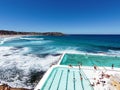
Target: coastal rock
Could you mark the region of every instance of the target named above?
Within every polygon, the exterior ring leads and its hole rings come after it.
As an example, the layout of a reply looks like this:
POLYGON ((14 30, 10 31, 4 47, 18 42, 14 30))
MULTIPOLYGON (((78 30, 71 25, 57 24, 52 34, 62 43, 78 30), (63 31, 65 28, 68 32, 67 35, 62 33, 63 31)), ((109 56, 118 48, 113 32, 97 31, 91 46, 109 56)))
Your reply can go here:
POLYGON ((32 89, 20 88, 13 88, 6 84, 2 84, 4 85, 0 85, 0 90, 32 90, 32 89))

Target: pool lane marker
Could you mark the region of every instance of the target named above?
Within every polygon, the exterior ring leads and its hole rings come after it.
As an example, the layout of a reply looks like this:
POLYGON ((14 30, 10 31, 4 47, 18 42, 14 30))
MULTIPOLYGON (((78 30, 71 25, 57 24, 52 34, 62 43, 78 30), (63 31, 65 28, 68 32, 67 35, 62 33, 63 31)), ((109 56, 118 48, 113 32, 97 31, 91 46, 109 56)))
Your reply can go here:
POLYGON ((81 84, 83 90, 84 90, 83 79, 82 75, 81 75, 80 71, 79 71, 81 84))
POLYGON ((57 69, 54 75, 53 79, 49 87, 49 90, 50 90, 50 89, 55 78, 58 70, 57 69))
POLYGON ((61 72, 60 78, 58 83, 57 90, 59 89, 59 87, 61 80, 63 72, 63 69, 61 72))
POLYGON ((68 68, 67 73, 66 84, 66 90, 67 90, 68 80, 70 70, 68 68))
POLYGON ((74 90, 75 90, 75 72, 73 70, 73 78, 74 90))

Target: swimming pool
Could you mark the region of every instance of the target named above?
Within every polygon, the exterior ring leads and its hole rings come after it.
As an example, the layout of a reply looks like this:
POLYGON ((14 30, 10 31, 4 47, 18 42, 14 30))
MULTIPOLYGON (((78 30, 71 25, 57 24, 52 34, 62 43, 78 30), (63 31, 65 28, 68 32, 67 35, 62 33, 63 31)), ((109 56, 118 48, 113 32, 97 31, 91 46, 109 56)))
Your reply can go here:
POLYGON ((76 54, 65 54, 60 63, 60 65, 71 65, 78 66, 76 65, 82 64, 84 66, 94 66, 92 65, 102 66, 111 67, 113 63, 114 67, 120 67, 120 57, 112 56, 106 56, 94 55, 90 55, 76 54))
POLYGON ((82 70, 77 69, 73 68, 57 67, 55 68, 53 68, 53 69, 48 77, 41 90, 93 90, 93 87, 91 86, 89 81, 82 70))

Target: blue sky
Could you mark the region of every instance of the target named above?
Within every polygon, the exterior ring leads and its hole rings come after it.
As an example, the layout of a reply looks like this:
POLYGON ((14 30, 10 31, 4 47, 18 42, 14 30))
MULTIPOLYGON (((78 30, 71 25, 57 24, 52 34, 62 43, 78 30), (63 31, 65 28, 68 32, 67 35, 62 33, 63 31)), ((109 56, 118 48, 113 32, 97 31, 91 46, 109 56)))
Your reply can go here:
POLYGON ((120 0, 0 0, 0 29, 14 30, 19 31, 27 31, 46 32, 61 32, 70 34, 120 34, 120 0))

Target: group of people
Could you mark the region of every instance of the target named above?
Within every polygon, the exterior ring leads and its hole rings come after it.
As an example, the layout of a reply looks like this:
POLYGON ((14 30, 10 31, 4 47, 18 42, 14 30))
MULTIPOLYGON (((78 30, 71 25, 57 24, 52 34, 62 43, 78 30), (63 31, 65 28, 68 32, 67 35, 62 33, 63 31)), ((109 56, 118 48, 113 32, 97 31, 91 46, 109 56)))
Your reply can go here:
MULTIPOLYGON (((100 69, 101 74, 98 74, 98 78, 93 78, 94 82, 93 80, 93 83, 89 84, 94 87, 95 86, 100 85, 105 86, 107 81, 105 79, 107 78, 108 80, 111 76, 110 75, 106 73, 101 70, 100 69)), ((93 67, 95 71, 99 71, 99 70, 98 66, 94 65, 93 67)), ((113 65, 112 63, 111 68, 114 69, 114 64, 113 65)), ((80 77, 81 81, 83 79, 81 74, 80 77)), ((70 65, 68 66, 72 68, 74 66, 70 65)), ((79 69, 81 69, 81 65, 79 65, 79 69)))
POLYGON ((110 78, 110 75, 106 74, 103 72, 101 73, 101 77, 96 80, 96 78, 93 79, 97 82, 96 83, 94 82, 90 85, 93 86, 98 85, 102 83, 102 87, 103 86, 106 84, 106 80, 105 82, 104 78, 110 78))
MULTIPOLYGON (((93 78, 94 82, 90 84, 92 85, 90 86, 94 86, 92 87, 102 84, 102 86, 105 86, 106 83, 105 78, 109 79, 110 77, 110 75, 105 73, 106 72, 101 71, 101 74, 98 74, 98 78, 93 78), (100 76, 100 77, 99 78, 99 76, 100 76)), ((94 70, 96 70, 97 72, 98 68, 95 64, 94 66, 94 70)), ((114 64, 112 64, 112 70, 114 68, 114 64)))

